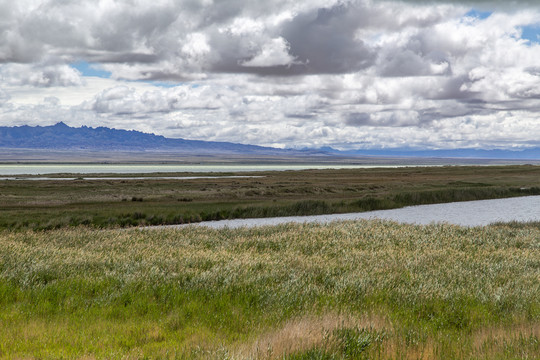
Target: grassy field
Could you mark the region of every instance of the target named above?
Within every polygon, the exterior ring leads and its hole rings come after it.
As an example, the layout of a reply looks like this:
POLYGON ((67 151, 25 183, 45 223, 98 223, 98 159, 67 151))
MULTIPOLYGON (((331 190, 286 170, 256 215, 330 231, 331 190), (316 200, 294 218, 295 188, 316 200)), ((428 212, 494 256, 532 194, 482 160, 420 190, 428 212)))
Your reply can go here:
MULTIPOLYGON (((453 167, 416 168, 286 171, 212 175, 256 175, 262 177, 252 178, 223 178, 183 180, 99 180, 83 179, 68 181, 42 181, 0 180, 0 229, 53 229, 83 225, 101 228, 125 227, 143 225, 175 224, 231 218, 243 218, 352 212, 403 207, 409 205, 436 203, 540 194, 540 166, 509 166, 453 167)), ((156 174, 172 176, 189 176, 201 174, 156 174)))
MULTIPOLYGON (((187 180, 144 180, 0 181, 0 358, 21 359, 369 359, 540 359, 540 225, 514 223, 475 228, 464 228, 448 225, 416 226, 382 222, 349 222, 326 225, 288 225, 250 229, 216 230, 189 227, 179 230, 145 230, 117 228, 141 225, 182 223, 213 219, 314 214, 371 210, 422 204, 540 194, 540 166, 491 166, 348 170, 318 170, 216 175, 260 175, 256 178, 222 178, 187 180)), ((166 174, 186 177, 197 174, 166 174)))
POLYGON ((45 231, 0 231, 0 358, 11 359, 311 359, 538 359, 540 352, 540 228, 519 224, 472 228, 444 225, 418 226, 361 221, 318 225, 288 225, 250 229, 216 230, 193 228, 178 230, 137 230, 76 228, 45 231))

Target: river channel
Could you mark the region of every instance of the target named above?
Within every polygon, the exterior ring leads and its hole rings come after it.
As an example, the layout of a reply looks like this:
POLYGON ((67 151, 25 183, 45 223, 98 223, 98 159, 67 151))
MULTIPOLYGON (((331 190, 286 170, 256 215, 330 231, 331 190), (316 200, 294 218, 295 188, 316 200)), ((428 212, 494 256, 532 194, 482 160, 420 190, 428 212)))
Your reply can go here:
POLYGON ((202 222, 195 224, 170 226, 177 228, 187 226, 204 226, 212 228, 226 228, 251 227, 282 224, 287 223, 326 223, 337 221, 368 219, 379 219, 390 220, 402 223, 425 225, 435 223, 446 223, 467 226, 482 226, 497 222, 503 222, 518 221, 522 222, 533 221, 540 221, 540 195, 523 197, 489 200, 472 201, 403 207, 399 209, 372 211, 368 212, 309 216, 297 216, 272 218, 240 219, 202 222))

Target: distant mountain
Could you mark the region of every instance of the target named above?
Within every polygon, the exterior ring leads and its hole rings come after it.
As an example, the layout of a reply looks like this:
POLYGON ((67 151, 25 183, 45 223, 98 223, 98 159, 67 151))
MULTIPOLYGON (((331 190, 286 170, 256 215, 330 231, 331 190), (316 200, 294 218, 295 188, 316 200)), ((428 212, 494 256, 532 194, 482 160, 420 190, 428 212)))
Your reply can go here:
POLYGON ((398 149, 377 149, 359 150, 341 151, 328 147, 318 149, 329 154, 345 156, 369 156, 392 157, 436 158, 482 159, 501 159, 509 160, 513 159, 526 160, 540 160, 540 148, 531 148, 516 150, 509 150, 495 149, 491 150, 479 149, 452 149, 430 150, 398 149))
POLYGON ((85 126, 74 128, 60 122, 52 126, 38 126, 0 127, 0 148, 21 149, 30 149, 94 151, 120 151, 131 152, 144 151, 167 152, 194 155, 259 155, 263 156, 300 157, 308 156, 320 158, 364 158, 368 157, 389 158, 420 158, 465 159, 540 160, 540 148, 535 148, 520 150, 493 150, 471 149, 436 150, 392 149, 339 151, 330 147, 315 149, 292 150, 224 142, 203 141, 166 138, 162 136, 134 131, 121 130, 104 127, 93 128, 85 126))
POLYGON ((103 127, 93 128, 84 126, 79 128, 73 128, 61 122, 51 126, 40 126, 0 127, 0 148, 25 149, 72 150, 109 151, 117 150, 124 151, 167 151, 190 154, 213 154, 280 155, 313 154, 313 151, 304 151, 286 150, 274 148, 223 142, 202 141, 166 138, 162 136, 134 131, 120 130, 103 127))

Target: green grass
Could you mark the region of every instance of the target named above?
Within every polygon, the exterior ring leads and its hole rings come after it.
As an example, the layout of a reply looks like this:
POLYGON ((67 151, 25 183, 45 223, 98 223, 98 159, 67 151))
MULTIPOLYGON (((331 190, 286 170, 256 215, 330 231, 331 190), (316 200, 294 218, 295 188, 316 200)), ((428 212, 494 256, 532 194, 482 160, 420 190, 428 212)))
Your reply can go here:
POLYGON ((510 221, 512 222, 497 222, 492 224, 493 226, 497 226, 506 227, 517 229, 525 229, 529 228, 536 229, 540 229, 540 221, 519 222, 515 221, 510 221))
POLYGON ((401 358, 478 359, 535 358, 540 352, 540 230, 533 227, 499 226, 470 228, 446 225, 416 226, 377 221, 361 221, 318 225, 285 225, 274 227, 214 230, 199 228, 176 230, 100 230, 81 228, 44 231, 3 231, 0 238, 0 358, 50 359, 65 358, 123 359, 127 358, 232 359, 391 359, 401 358))
POLYGON ((396 208, 405 206, 446 202, 487 199, 540 194, 540 166, 489 166, 485 167, 459 167, 290 171, 257 173, 258 178, 225 178, 182 180, 126 180, 24 181, 0 181, 0 229, 20 229, 49 230, 83 225, 98 228, 107 228, 189 223, 207 220, 341 213, 396 208))

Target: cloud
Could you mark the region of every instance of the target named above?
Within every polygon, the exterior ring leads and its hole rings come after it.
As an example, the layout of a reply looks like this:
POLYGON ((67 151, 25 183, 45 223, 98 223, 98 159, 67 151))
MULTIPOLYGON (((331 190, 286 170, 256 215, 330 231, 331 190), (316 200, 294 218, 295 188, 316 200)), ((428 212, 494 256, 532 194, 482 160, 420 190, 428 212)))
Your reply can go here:
POLYGON ((281 37, 273 39, 262 47, 261 52, 251 59, 240 64, 243 66, 252 67, 263 67, 286 66, 291 66, 296 62, 294 57, 289 54, 290 44, 286 40, 281 37))
POLYGON ((6 105, 9 101, 11 98, 11 96, 5 91, 1 89, 0 90, 0 107, 2 107, 6 105))
POLYGON ((534 121, 540 112, 539 66, 540 44, 523 39, 523 29, 539 23, 540 9, 531 3, 513 8, 500 1, 460 1, 292 0, 254 1, 144 0, 79 2, 44 0, 23 0, 0 3, 0 110, 3 124, 66 122, 72 125, 102 125, 153 132, 168 136, 284 146, 387 147, 528 146, 540 137, 540 128, 534 121), (81 61, 94 64, 111 73, 111 79, 100 79, 84 76, 70 65, 81 61), (492 13, 488 18, 467 15, 474 8, 492 13), (167 81, 172 87, 159 87, 155 81, 167 81))
POLYGON ((65 64, 10 64, 0 65, 0 81, 8 85, 13 85, 39 87, 51 87, 58 86, 62 87, 71 86, 79 86, 83 85, 83 80, 80 73, 73 68, 65 64))
POLYGON ((54 96, 47 96, 49 97, 45 97, 43 100, 44 103, 49 104, 52 106, 59 106, 60 104, 60 99, 54 96))
POLYGON ((330 8, 322 8, 298 15, 283 28, 283 36, 290 44, 290 53, 304 65, 299 65, 297 71, 311 73, 342 73, 359 71, 368 67, 373 63, 375 55, 374 51, 364 44, 363 40, 354 38, 354 34, 363 21, 362 17, 354 19, 356 11, 350 11, 346 5, 337 5, 330 8))

